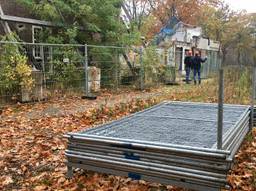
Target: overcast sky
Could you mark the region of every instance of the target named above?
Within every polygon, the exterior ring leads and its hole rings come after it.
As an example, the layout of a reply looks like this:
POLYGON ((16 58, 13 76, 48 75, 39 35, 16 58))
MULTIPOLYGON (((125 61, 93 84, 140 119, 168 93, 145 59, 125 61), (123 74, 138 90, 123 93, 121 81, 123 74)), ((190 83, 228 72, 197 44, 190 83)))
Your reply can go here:
POLYGON ((248 11, 246 12, 252 13, 256 13, 256 0, 225 0, 226 2, 230 4, 233 9, 238 10, 244 9, 248 11))

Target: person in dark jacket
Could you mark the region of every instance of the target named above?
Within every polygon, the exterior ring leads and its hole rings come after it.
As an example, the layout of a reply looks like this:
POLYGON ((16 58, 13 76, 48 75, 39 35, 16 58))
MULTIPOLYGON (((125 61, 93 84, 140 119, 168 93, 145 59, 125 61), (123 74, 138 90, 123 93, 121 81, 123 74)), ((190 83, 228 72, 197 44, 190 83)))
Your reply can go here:
POLYGON ((193 61, 193 67, 192 65, 194 72, 194 82, 195 86, 197 83, 196 79, 196 75, 198 75, 198 80, 200 85, 201 83, 201 64, 205 62, 206 62, 207 58, 203 59, 201 57, 198 52, 197 52, 194 57, 192 63, 193 61))
POLYGON ((189 84, 190 70, 191 72, 192 62, 192 51, 187 51, 186 54, 185 60, 184 60, 186 75, 186 83, 189 84))

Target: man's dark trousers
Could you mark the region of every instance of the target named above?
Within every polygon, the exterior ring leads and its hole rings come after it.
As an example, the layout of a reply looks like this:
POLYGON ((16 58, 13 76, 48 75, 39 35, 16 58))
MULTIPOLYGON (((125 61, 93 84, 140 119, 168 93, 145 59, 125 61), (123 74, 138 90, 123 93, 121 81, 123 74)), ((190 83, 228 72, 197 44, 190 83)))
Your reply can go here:
POLYGON ((189 80, 191 68, 188 66, 185 67, 186 75, 186 83, 189 83, 189 80))
POLYGON ((196 85, 196 77, 198 74, 198 80, 200 85, 201 81, 201 68, 194 68, 194 82, 196 85))

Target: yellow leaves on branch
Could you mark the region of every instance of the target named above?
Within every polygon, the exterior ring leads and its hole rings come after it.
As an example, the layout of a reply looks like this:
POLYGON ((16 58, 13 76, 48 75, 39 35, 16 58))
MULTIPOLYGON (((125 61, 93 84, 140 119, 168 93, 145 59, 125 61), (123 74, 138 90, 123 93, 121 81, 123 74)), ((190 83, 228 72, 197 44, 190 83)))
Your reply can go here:
POLYGON ((34 80, 32 78, 32 71, 31 67, 30 67, 25 63, 22 62, 17 64, 16 69, 17 74, 20 79, 20 84, 18 85, 22 85, 21 86, 26 88, 27 89, 31 89, 33 85, 34 80))
POLYGON ((33 84, 32 73, 32 69, 27 63, 28 61, 26 56, 19 54, 15 54, 15 55, 10 57, 10 65, 7 66, 7 67, 9 66, 9 73, 8 78, 11 80, 17 80, 20 86, 21 86, 29 90, 32 88, 33 84), (11 68, 11 66, 15 66, 15 68, 11 68))
POLYGON ((15 72, 10 65, 9 65, 5 66, 5 67, 3 75, 7 78, 5 79, 11 80, 15 80, 16 78, 15 72))

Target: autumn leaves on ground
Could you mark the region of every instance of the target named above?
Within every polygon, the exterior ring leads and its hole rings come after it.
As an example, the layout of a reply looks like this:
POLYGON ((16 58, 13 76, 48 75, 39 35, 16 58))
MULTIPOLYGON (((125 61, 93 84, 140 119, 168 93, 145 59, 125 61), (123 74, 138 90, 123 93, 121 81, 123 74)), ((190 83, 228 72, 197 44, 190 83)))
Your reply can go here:
MULTIPOLYGON (((176 100, 216 102, 216 90, 206 82, 200 87, 189 86, 163 87, 144 92, 122 92, 118 95, 102 95, 95 101, 82 100, 78 97, 74 98, 63 98, 61 101, 55 100, 43 103, 30 104, 10 106, 4 108, 0 119, 0 132, 1 136, 0 145, 0 190, 92 190, 104 191, 121 190, 125 191, 146 190, 170 190, 177 191, 183 189, 151 183, 143 181, 135 181, 128 178, 102 174, 81 170, 77 170, 73 179, 69 180, 65 177, 66 170, 64 153, 66 145, 66 141, 63 137, 64 134, 71 131, 75 132, 108 121, 113 120, 148 107, 157 103, 163 100, 176 100), (59 109, 59 112, 52 113, 48 111, 54 106, 59 109), (80 106, 79 110, 75 109, 80 106)), ((252 134, 248 135, 236 158, 236 163, 228 179, 234 190, 256 190, 256 130, 252 134)), ((236 98, 226 92, 226 102, 231 102, 236 98)))

